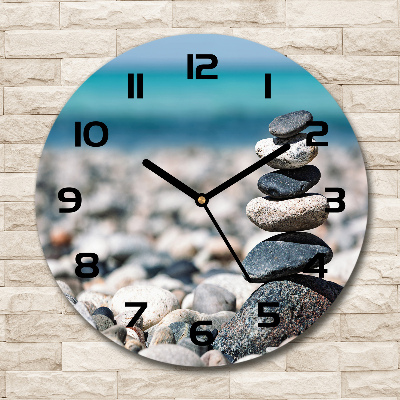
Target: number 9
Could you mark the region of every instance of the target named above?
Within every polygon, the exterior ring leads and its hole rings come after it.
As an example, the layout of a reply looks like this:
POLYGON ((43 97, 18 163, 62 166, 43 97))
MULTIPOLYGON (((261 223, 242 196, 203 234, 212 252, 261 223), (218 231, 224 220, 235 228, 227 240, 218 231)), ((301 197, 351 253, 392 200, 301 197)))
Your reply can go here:
POLYGON ((58 193, 58 199, 63 202, 71 202, 76 204, 73 207, 69 208, 59 208, 59 212, 62 213, 71 213, 77 211, 80 207, 82 203, 82 198, 80 193, 77 189, 69 187, 65 187, 67 188, 62 188, 58 193), (74 199, 70 197, 65 197, 66 192, 67 193, 71 193, 75 195, 74 199))

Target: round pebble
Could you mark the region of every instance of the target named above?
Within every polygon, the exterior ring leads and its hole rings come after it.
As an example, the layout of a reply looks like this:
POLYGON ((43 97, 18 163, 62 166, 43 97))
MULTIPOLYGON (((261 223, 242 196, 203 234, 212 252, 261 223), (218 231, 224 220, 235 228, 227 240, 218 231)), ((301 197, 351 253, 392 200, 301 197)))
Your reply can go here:
POLYGON ((96 326, 99 331, 104 331, 113 326, 114 326, 114 324, 113 320, 112 320, 106 316, 101 314, 97 314, 92 316, 94 321, 95 321, 96 326))
POLYGON ((328 201, 323 195, 317 194, 307 194, 301 197, 284 200, 275 200, 268 198, 259 197, 252 200, 246 205, 246 213, 251 222, 263 230, 274 232, 286 232, 307 230, 315 228, 323 224, 328 217, 328 213, 325 208, 328 208, 328 201))
POLYGON ((97 308, 92 314, 92 316, 99 315, 103 315, 107 317, 111 320, 114 321, 114 315, 112 311, 107 307, 99 307, 101 308, 97 308))
POLYGON ((175 339, 174 334, 171 328, 166 326, 161 326, 157 328, 152 337, 149 347, 156 345, 163 344, 175 344, 175 339))
POLYGON ((222 366, 230 364, 230 363, 224 355, 218 350, 210 350, 201 356, 201 360, 203 361, 205 365, 210 367, 215 366, 222 366))
POLYGON ((193 309, 202 313, 212 314, 216 313, 220 311, 236 311, 236 297, 229 291, 216 285, 205 284, 201 284, 194 290, 193 309))
POLYGON ((132 352, 137 353, 145 348, 145 346, 139 341, 132 338, 129 338, 126 342, 124 346, 127 349, 132 352))
POLYGON ((140 307, 126 307, 124 302, 147 302, 147 307, 143 313, 143 329, 146 330, 157 323, 170 312, 179 308, 179 301, 171 292, 154 286, 146 285, 137 285, 135 286, 128 286, 121 289, 115 294, 111 302, 111 309, 117 314, 127 311, 131 309, 138 311, 140 307))
POLYGON ((305 129, 308 125, 313 119, 313 117, 311 113, 305 110, 301 110, 282 115, 276 118, 270 123, 269 128, 269 132, 273 135, 278 137, 285 138, 293 136, 305 129))
POLYGON ((257 155, 261 158, 280 148, 283 144, 290 143, 290 149, 266 164, 275 169, 294 169, 302 167, 311 162, 318 154, 318 146, 308 146, 306 143, 307 134, 301 133, 288 139, 270 138, 261 140, 256 144, 255 148, 257 155))
POLYGON ((321 174, 318 168, 312 165, 307 165, 297 169, 279 170, 263 175, 258 182, 258 190, 272 198, 283 199, 291 198, 300 196, 317 184, 320 179, 321 174))
POLYGON ((116 325, 113 326, 101 332, 104 335, 111 340, 123 345, 125 341, 127 334, 127 329, 124 327, 116 325))
POLYGON ((154 346, 150 347, 139 352, 139 355, 161 362, 177 365, 183 366, 200 367, 204 367, 205 365, 198 355, 194 352, 182 346, 171 344, 160 344, 162 345, 154 346))

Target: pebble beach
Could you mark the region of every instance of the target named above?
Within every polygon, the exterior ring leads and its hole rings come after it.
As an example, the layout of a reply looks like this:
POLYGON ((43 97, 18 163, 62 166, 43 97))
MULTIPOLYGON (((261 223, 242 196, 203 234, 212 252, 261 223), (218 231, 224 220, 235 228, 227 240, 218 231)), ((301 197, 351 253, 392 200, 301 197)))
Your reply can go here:
MULTIPOLYGON (((196 206, 192 200, 142 166, 143 155, 138 151, 104 150, 74 152, 54 150, 45 151, 41 160, 37 186, 36 205, 39 234, 48 264, 63 293, 86 321, 110 339, 134 353, 166 363, 195 367, 220 366, 244 361, 274 350, 304 331, 326 311, 350 277, 363 242, 367 218, 367 190, 364 164, 359 151, 336 146, 304 149, 304 135, 297 119, 275 141, 268 132, 254 147, 212 149, 205 147, 153 148, 150 159, 198 192, 205 193, 272 151, 277 142, 289 141, 293 145, 287 155, 250 175, 211 200, 209 207, 239 257, 259 282, 247 282, 204 209, 196 206), (280 326, 262 330, 253 328, 257 317, 257 302, 279 301, 280 326), (95 253, 99 256, 99 275, 91 279, 77 279, 75 257, 78 252, 95 253), (78 188, 82 196, 82 205, 76 213, 60 214, 57 193, 62 186, 78 188), (346 212, 326 214, 327 197, 336 197, 324 190, 330 187, 340 187, 346 190, 346 212), (302 273, 304 267, 315 254, 322 255, 328 271, 322 280, 315 274, 302 273), (198 331, 214 338, 212 345, 195 345, 190 336, 191 325, 199 321, 198 331), (138 309, 125 307, 126 302, 147 302, 147 308, 131 328, 127 326, 138 309), (276 248, 277 242, 285 247, 286 259, 271 263, 271 259, 263 259, 260 247, 267 248, 269 254, 282 252, 282 247, 276 248), (283 203, 287 210, 297 210, 303 216, 294 215, 292 219, 280 217, 283 203), (281 272, 294 258, 303 260, 287 270, 281 272), (282 180, 291 179, 282 191, 279 184, 282 180), (70 166, 65 169, 65 158, 70 166)), ((273 126, 273 135, 279 136, 279 127, 273 126)), ((266 307, 265 312, 277 311, 266 307)))

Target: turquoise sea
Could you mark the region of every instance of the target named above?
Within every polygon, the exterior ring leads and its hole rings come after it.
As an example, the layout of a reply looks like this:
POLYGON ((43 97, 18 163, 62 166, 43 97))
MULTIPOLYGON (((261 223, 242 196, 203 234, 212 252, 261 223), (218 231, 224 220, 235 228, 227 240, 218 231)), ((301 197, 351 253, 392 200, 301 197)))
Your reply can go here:
MULTIPOLYGON (((259 140, 268 137, 268 125, 275 117, 289 112, 303 109, 311 112, 316 120, 328 122, 329 131, 324 140, 336 145, 357 146, 357 141, 349 124, 337 103, 318 81, 298 65, 281 54, 258 44, 241 39, 218 35, 186 35, 154 41, 127 52, 113 60, 94 74, 78 89, 64 108, 53 127, 45 148, 74 148, 74 124, 79 120, 83 126, 90 121, 101 121, 107 125, 109 132, 107 147, 131 150, 147 147, 203 146, 218 147, 253 145, 259 140), (212 70, 205 70, 203 75, 218 74, 218 79, 187 79, 187 54, 210 54, 218 56, 218 66, 212 70), (143 99, 128 99, 127 93, 128 73, 143 73, 143 99), (271 99, 265 99, 265 73, 271 73, 271 99)), ((101 137, 100 128, 95 127, 90 131, 94 141, 101 137)), ((195 60, 195 65, 208 63, 208 60, 195 60)))

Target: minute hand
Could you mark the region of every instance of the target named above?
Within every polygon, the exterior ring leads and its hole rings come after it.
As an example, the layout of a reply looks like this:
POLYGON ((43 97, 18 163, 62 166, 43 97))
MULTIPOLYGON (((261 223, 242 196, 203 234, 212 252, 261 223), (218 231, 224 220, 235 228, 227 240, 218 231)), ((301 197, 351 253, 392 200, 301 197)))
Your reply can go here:
POLYGON ((286 143, 276 150, 264 157, 260 160, 250 166, 231 178, 226 181, 220 185, 208 192, 205 196, 208 199, 210 199, 223 191, 255 171, 264 165, 285 152, 290 149, 290 144, 286 143))

